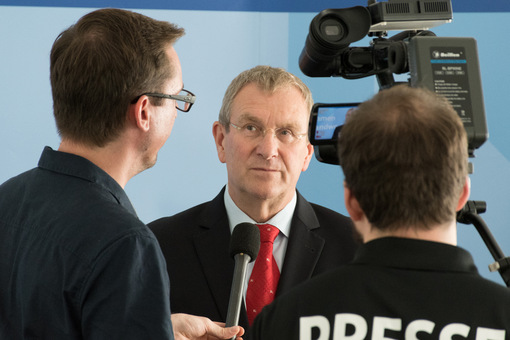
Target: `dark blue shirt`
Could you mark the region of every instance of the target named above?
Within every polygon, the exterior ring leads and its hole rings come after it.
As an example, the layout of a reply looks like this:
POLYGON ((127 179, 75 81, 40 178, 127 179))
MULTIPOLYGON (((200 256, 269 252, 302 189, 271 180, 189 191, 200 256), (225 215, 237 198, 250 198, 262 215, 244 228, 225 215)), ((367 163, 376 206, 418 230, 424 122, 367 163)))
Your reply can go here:
POLYGON ((138 218, 122 187, 104 171, 89 161, 76 155, 55 151, 46 146, 41 156, 38 167, 12 178, 0 186, 0 339, 173 339, 170 317, 169 285, 165 262, 156 239, 152 233, 138 218))

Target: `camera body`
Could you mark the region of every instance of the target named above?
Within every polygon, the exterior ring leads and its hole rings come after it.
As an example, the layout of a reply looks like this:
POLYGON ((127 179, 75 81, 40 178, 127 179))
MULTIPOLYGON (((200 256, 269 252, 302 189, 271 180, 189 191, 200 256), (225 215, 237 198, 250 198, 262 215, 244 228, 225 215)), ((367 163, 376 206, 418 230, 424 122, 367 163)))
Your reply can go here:
MULTIPOLYGON (((409 73, 408 86, 424 87, 446 97, 462 119, 468 136, 469 156, 474 157, 474 150, 481 146, 488 138, 488 131, 486 122, 476 41, 472 38, 450 37, 439 37, 426 29, 452 21, 451 0, 389 0, 385 2, 378 2, 371 0, 367 7, 358 6, 344 9, 328 9, 321 12, 312 20, 306 42, 299 59, 300 69, 307 75, 313 77, 324 77, 339 76, 349 80, 375 75, 381 90, 396 85, 394 74, 409 73), (351 43, 366 36, 376 36, 368 47, 349 47, 351 43), (402 30, 406 30, 388 38, 386 30, 402 30)), ((321 112, 325 110, 329 112, 350 107, 356 103, 341 103, 337 104, 315 104, 311 113, 309 134, 311 143, 314 145, 316 158, 321 162, 338 165, 336 150, 337 136, 334 131, 339 132, 343 123, 340 116, 337 122, 338 129, 330 128, 322 130, 321 112), (334 133, 329 139, 320 134, 327 130, 334 133)))

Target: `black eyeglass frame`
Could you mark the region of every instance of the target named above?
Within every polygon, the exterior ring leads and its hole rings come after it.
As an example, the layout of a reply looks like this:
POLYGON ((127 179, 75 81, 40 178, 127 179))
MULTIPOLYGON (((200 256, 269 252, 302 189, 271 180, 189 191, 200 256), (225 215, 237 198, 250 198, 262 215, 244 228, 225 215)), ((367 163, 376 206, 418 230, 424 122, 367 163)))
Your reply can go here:
POLYGON ((182 88, 181 92, 185 92, 188 94, 186 95, 171 95, 160 93, 151 93, 153 92, 144 93, 140 96, 144 95, 152 97, 155 97, 169 99, 184 102, 189 104, 188 109, 184 110, 180 108, 176 105, 176 107, 179 111, 184 112, 189 112, 193 104, 195 103, 196 97, 193 93, 187 90, 183 89, 182 88))

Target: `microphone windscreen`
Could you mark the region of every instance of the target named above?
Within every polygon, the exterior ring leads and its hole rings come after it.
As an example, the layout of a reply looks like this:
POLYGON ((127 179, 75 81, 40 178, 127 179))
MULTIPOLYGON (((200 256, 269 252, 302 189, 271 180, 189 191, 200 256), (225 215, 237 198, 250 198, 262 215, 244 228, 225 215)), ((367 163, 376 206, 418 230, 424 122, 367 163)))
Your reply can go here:
POLYGON ((258 227, 254 224, 245 222, 247 223, 241 223, 235 226, 231 236, 230 245, 230 254, 233 258, 236 254, 245 253, 251 257, 250 263, 256 259, 260 246, 260 232, 258 227))

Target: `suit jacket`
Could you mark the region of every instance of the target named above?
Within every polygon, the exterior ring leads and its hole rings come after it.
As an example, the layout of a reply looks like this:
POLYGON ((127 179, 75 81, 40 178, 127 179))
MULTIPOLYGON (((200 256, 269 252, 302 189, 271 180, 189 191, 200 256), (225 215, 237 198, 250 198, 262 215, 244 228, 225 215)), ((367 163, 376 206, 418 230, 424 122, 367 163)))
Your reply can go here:
MULTIPOLYGON (((225 322, 227 314, 235 262, 229 254, 230 232, 229 223, 224 202, 224 188, 212 201, 204 203, 172 216, 159 219, 148 225, 157 237, 166 260, 170 281, 170 297, 172 313, 185 313, 207 317, 214 321, 225 322)), ((296 208, 292 220, 288 244, 276 294, 278 296, 314 276, 351 261, 358 244, 354 234, 351 220, 343 215, 321 206, 307 202, 298 192, 296 208)), ((244 302, 240 314, 239 324, 247 330, 249 326, 244 302)))

